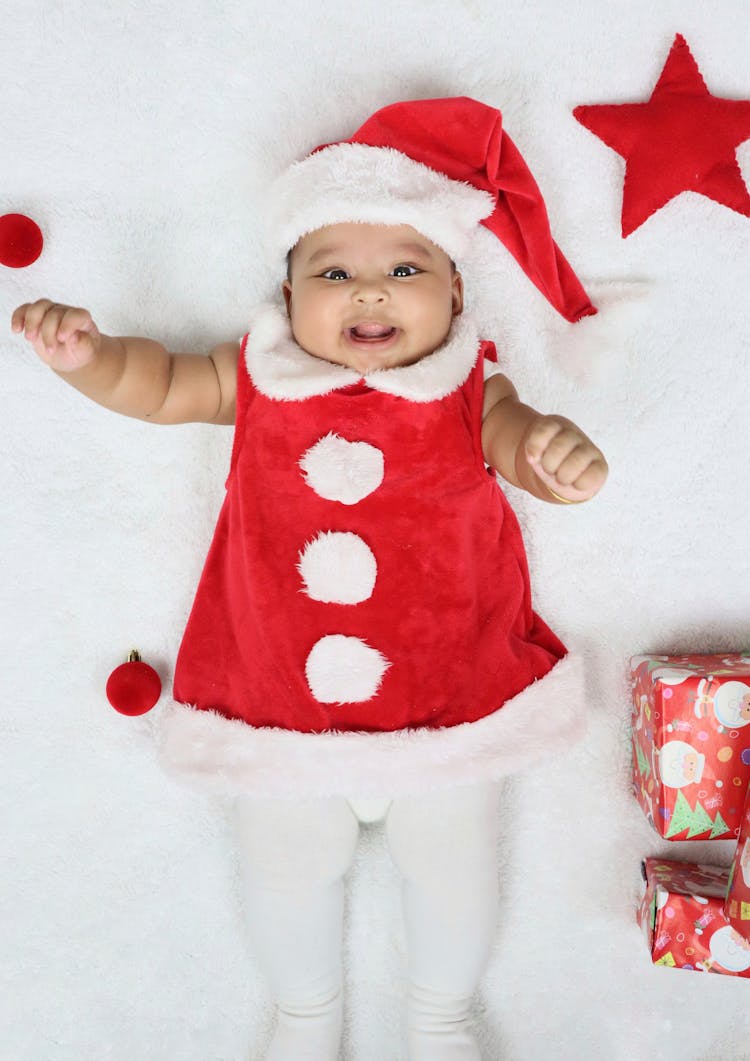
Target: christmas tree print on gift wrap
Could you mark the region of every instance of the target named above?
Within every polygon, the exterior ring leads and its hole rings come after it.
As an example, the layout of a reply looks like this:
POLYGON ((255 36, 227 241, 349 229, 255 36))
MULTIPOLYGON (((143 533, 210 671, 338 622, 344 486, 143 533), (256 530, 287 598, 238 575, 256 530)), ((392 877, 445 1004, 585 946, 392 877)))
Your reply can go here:
MULTIPOLYGON (((721 838, 731 831, 718 811, 713 820, 700 801, 696 802, 695 808, 692 808, 681 790, 677 792, 674 810, 669 818, 669 826, 665 835, 667 839, 675 839, 681 833, 688 829, 687 839, 692 839, 710 831, 709 839, 721 838)), ((663 811, 663 816, 667 818, 668 812, 663 811)))
POLYGON ((647 781, 651 774, 651 767, 649 762, 644 753, 640 743, 635 742, 635 748, 639 772, 644 781, 647 781))

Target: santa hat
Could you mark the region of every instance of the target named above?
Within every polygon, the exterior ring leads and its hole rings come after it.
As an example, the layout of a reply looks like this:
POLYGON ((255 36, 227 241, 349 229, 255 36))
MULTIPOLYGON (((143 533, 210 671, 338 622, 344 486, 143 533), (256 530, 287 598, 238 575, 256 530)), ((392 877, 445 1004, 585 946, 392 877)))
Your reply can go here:
POLYGON ((469 252, 480 223, 508 248, 528 277, 566 320, 574 322, 597 313, 573 270, 552 238, 545 204, 535 180, 503 126, 500 110, 466 97, 397 102, 378 111, 347 140, 320 146, 304 159, 291 165, 270 188, 267 219, 269 250, 282 271, 287 253, 303 235, 333 223, 354 222, 411 225, 458 262, 469 252))

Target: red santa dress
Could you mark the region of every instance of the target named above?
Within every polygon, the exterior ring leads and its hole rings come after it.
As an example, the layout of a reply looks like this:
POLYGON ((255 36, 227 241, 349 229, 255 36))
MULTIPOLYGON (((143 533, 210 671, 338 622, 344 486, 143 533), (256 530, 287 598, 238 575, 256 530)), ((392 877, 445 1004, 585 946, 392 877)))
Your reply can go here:
POLYGON ((173 702, 162 712, 161 760, 168 772, 215 791, 284 798, 328 795, 389 796, 493 780, 532 764, 581 736, 583 688, 578 662, 532 608, 527 562, 518 522, 481 450, 481 421, 485 366, 496 359, 493 344, 480 340, 471 317, 458 316, 444 345, 418 363, 361 375, 356 370, 313 357, 297 346, 282 308, 269 305, 258 308, 239 357, 235 435, 224 501, 177 658, 173 702))

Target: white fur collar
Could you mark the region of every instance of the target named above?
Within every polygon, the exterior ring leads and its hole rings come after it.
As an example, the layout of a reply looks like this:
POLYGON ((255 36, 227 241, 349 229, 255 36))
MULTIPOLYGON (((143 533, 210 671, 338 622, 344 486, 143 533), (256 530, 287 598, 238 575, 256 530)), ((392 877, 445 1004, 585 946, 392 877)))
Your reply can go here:
POLYGON ((368 386, 379 391, 418 402, 427 402, 445 397, 464 383, 476 361, 479 345, 477 326, 472 317, 463 314, 455 318, 447 338, 441 347, 415 364, 374 371, 364 376, 354 369, 322 360, 305 352, 293 338, 288 317, 280 304, 267 303, 258 306, 251 316, 251 325, 245 354, 247 370, 255 386, 265 396, 279 400, 301 400, 347 387, 363 379, 368 386))

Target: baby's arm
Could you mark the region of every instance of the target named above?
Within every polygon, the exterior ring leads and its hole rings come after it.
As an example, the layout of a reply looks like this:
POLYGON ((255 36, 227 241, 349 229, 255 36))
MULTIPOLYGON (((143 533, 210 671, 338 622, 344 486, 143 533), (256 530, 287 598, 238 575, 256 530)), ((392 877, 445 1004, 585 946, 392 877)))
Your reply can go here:
POLYGON ((171 353, 160 343, 147 338, 113 337, 101 334, 87 310, 58 304, 45 299, 18 307, 13 314, 11 325, 13 332, 23 332, 40 358, 64 380, 91 399, 104 407, 127 416, 161 424, 200 422, 229 425, 235 423, 236 375, 239 344, 221 343, 206 356, 190 354, 171 353))
POLYGON ((513 385, 505 376, 498 374, 489 378, 485 384, 482 432, 482 444, 485 461, 511 483, 526 490, 540 499, 554 503, 572 503, 588 500, 597 493, 607 478, 608 466, 602 453, 575 424, 563 417, 542 415, 520 401, 513 385))

